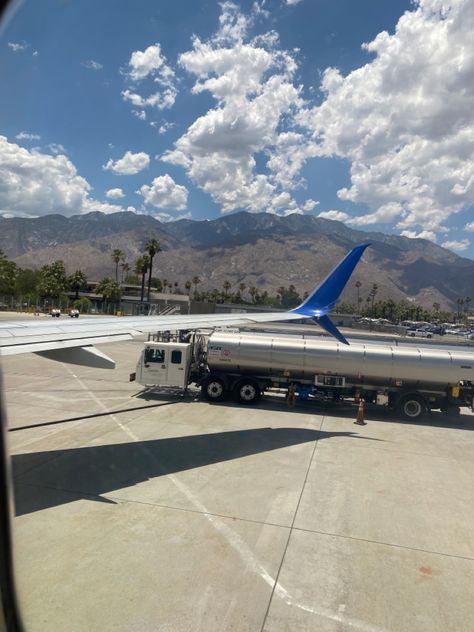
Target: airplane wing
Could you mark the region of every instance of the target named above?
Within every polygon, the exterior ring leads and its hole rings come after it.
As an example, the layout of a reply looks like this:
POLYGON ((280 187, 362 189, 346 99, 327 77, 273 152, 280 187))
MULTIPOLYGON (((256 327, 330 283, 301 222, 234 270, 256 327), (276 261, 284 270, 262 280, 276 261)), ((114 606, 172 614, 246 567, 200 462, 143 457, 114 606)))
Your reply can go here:
POLYGON ((120 317, 101 317, 78 320, 51 322, 47 324, 43 321, 0 321, 0 355, 9 355, 32 352, 59 361, 103 368, 113 368, 115 363, 92 345, 118 341, 128 340, 144 333, 224 326, 242 325, 266 322, 289 321, 305 318, 312 318, 331 334, 346 344, 349 344, 326 315, 334 305, 368 244, 364 244, 354 248, 300 306, 290 311, 250 313, 120 317))

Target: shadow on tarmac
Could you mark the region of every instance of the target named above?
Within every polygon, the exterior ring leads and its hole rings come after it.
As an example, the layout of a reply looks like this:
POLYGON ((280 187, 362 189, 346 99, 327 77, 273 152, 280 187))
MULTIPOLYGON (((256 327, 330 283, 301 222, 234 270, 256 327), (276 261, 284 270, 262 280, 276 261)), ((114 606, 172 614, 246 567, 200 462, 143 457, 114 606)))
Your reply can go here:
POLYGON ((16 455, 12 456, 13 473, 17 483, 15 493, 16 516, 22 515, 85 498, 115 504, 112 500, 104 499, 99 495, 135 485, 153 478, 299 444, 335 437, 348 437, 371 440, 351 432, 330 432, 301 428, 267 428, 262 428, 169 438, 108 445, 92 446, 16 455), (28 472, 24 486, 20 483, 28 472))

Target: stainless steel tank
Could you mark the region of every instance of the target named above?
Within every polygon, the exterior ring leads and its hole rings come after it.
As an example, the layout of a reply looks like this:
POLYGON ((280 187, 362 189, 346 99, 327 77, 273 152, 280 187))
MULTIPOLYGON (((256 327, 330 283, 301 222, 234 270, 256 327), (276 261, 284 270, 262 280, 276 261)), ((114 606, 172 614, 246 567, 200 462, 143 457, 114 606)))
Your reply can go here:
POLYGON ((216 332, 210 336, 208 344, 208 365, 211 370, 249 375, 270 376, 285 376, 295 379, 314 380, 314 376, 329 374, 344 376, 352 383, 378 384, 399 386, 412 385, 425 388, 455 385, 464 380, 474 381, 474 352, 460 349, 439 349, 413 345, 398 346, 390 343, 364 343, 352 342, 348 347, 336 341, 265 334, 216 332))

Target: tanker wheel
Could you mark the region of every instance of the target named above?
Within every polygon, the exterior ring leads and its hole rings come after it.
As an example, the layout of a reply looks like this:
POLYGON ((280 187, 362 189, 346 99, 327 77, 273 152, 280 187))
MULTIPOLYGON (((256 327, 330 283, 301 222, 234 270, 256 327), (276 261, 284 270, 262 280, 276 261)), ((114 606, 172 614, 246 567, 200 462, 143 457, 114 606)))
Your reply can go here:
POLYGON ((250 379, 241 379, 236 385, 234 389, 234 393, 238 401, 245 404, 250 404, 254 403, 260 399, 261 393, 258 383, 254 380, 250 379))
POLYGON ((424 398, 417 394, 407 394, 400 398, 397 403, 397 411, 405 420, 418 421, 422 420, 425 416, 428 410, 428 408, 424 398))
POLYGON ((202 386, 202 392, 205 398, 209 401, 221 401, 225 398, 226 394, 226 387, 224 382, 220 377, 210 375, 203 383, 202 386))

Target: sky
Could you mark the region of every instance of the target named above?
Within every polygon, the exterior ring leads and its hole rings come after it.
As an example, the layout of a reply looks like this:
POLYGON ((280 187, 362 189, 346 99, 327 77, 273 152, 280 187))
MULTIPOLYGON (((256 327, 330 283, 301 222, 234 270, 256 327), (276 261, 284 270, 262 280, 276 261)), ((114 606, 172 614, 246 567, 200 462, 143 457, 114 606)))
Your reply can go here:
POLYGON ((25 0, 11 4, 0 29, 0 72, 3 88, 0 103, 0 216, 38 217, 56 212, 68 216, 97 211, 111 213, 125 210, 152 215, 164 222, 183 218, 210 219, 243 210, 288 215, 294 212, 338 220, 353 228, 428 239, 474 260, 474 2, 470 0, 340 0, 174 1, 136 0, 25 0))

